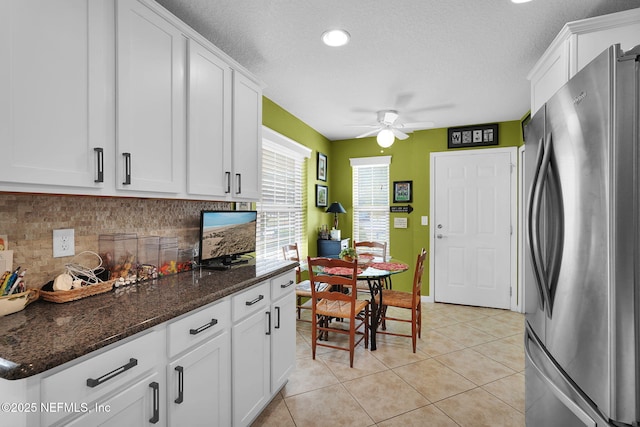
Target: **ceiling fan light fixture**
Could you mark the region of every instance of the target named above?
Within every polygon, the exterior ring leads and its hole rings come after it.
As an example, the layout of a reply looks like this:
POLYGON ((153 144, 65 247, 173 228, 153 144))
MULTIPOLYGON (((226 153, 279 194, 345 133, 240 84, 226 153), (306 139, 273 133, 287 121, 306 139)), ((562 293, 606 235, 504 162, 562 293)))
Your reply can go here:
POLYGON ((340 29, 336 29, 332 30, 328 30, 323 33, 321 38, 324 44, 331 47, 338 47, 346 45, 350 39, 350 34, 346 30, 340 29))
POLYGON ((394 142, 395 137, 393 133, 390 129, 386 128, 380 131, 377 135, 376 139, 379 146, 383 148, 387 148, 391 146, 394 142))

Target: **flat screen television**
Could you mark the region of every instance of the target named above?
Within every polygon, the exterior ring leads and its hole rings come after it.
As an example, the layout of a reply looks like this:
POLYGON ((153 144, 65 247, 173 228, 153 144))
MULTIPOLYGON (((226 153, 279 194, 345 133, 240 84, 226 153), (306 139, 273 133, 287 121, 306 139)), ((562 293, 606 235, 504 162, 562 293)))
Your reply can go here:
POLYGON ((220 268, 227 268, 235 264, 247 262, 242 256, 256 251, 256 233, 257 211, 223 211, 201 210, 200 227, 199 254, 199 263, 201 267, 220 268))

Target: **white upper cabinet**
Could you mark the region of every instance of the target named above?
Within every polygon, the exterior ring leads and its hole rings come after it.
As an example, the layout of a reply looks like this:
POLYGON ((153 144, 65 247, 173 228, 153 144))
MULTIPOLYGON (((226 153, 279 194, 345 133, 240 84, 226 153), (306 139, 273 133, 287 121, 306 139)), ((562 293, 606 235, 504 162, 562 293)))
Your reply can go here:
POLYGON ((256 200, 260 199, 261 187, 261 164, 262 128, 261 124, 262 118, 262 88, 239 72, 234 72, 233 85, 233 154, 232 187, 232 198, 237 199, 245 199, 256 200))
POLYGON ((240 65, 153 0, 18 0, 0 2, 0 54, 4 61, 0 71, 0 191, 9 191, 214 200, 259 200, 260 194, 262 99, 262 86, 240 65))
POLYGON ((232 69, 226 62, 194 40, 189 40, 188 61, 188 113, 187 154, 187 192, 191 195, 218 196, 223 198, 230 194, 231 188, 230 174, 231 168, 231 127, 232 69))
POLYGON ((613 44, 620 44, 623 50, 629 50, 640 43, 640 8, 567 23, 562 29, 529 74, 528 78, 531 82, 531 109, 532 115, 572 77, 599 54, 613 44))
POLYGON ((118 0, 116 4, 117 12, 117 164, 117 189, 128 190, 175 193, 181 192, 184 183, 185 139, 185 88, 186 38, 180 30, 154 11, 137 0, 118 0))
POLYGON ((106 170, 113 167, 113 148, 113 11, 108 2, 87 0, 67 0, 63 2, 53 2, 49 0, 0 1, 0 55, 2 59, 0 70, 0 141, 2 164, 0 168, 0 190, 33 191, 45 191, 53 186, 67 186, 70 192, 100 194, 103 188, 102 180, 114 180, 113 173, 106 170))

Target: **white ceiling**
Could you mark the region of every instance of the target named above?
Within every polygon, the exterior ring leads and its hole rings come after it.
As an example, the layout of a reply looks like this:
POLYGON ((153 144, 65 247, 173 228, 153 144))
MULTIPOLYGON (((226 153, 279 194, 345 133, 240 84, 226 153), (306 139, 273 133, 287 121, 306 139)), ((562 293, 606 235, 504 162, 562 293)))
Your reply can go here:
POLYGON ((640 0, 536 0, 523 4, 514 4, 508 0, 156 0, 257 76, 266 85, 264 95, 331 140, 349 139, 368 130, 351 125, 376 123, 376 110, 397 109, 403 122, 433 121, 437 128, 521 119, 530 107, 528 73, 566 22, 638 7, 640 0), (351 35, 351 43, 339 48, 325 47, 320 40, 321 32, 333 28, 345 28, 351 35))

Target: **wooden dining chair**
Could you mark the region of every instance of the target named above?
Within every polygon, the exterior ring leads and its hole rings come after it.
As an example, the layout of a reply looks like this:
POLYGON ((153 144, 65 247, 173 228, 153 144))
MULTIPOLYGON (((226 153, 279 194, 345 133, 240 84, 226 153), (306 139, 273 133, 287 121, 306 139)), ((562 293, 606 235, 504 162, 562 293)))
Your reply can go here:
MULTIPOLYGON (((296 307, 298 320, 305 320, 301 318, 301 310, 306 309, 311 310, 311 305, 310 300, 312 295, 310 287, 310 280, 302 280, 302 271, 300 266, 295 268, 296 276, 296 286, 295 290, 296 296, 296 307)), ((300 257, 297 243, 284 245, 282 248, 284 259, 287 260, 300 262, 300 257)), ((318 284, 319 289, 324 290, 330 289, 330 284, 318 284)))
MULTIPOLYGON (((387 242, 367 241, 362 241, 358 242, 354 241, 353 247, 358 255, 373 256, 371 257, 381 258, 383 262, 387 261, 387 242)), ((358 285, 357 288, 359 292, 364 293, 369 292, 369 287, 366 281, 358 281, 358 285)), ((391 281, 388 279, 384 279, 383 284, 384 288, 391 288, 391 281)))
POLYGON ((402 291, 387 289, 382 289, 382 305, 381 328, 377 333, 391 335, 408 337, 412 338, 413 352, 416 353, 416 348, 417 338, 421 338, 421 290, 425 259, 426 259, 426 252, 423 247, 417 258, 412 288, 411 292, 402 291), (411 323, 411 335, 386 330, 386 320, 411 323), (387 307, 393 307, 410 310, 411 314, 410 319, 391 316, 387 315, 387 307))
POLYGON ((354 241, 353 246, 358 254, 369 255, 382 258, 382 261, 386 261, 387 249, 387 242, 365 241, 358 242, 354 241))
POLYGON ((356 287, 358 267, 356 260, 350 262, 338 259, 308 257, 308 269, 311 283, 329 283, 332 287, 332 291, 319 291, 312 285, 312 356, 315 361, 317 346, 321 346, 350 352, 350 367, 353 367, 355 348, 364 338, 365 348, 368 348, 369 328, 369 301, 357 299, 356 287), (348 348, 330 342, 327 337, 330 332, 349 336, 349 343, 348 348), (342 319, 342 322, 331 322, 332 319, 342 319), (325 341, 319 341, 324 334, 325 341))

